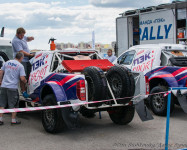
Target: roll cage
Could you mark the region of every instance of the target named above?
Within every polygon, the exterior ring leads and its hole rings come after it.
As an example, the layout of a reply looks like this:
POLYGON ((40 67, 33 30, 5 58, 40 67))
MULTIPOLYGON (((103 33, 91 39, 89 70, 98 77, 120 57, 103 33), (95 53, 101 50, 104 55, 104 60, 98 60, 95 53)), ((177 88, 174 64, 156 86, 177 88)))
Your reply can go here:
POLYGON ((101 56, 99 56, 97 52, 91 51, 92 52, 88 51, 81 51, 79 52, 54 52, 51 64, 50 72, 59 73, 57 72, 66 73, 68 72, 64 67, 62 64, 62 61, 65 60, 75 60, 75 56, 81 56, 79 55, 83 56, 84 59, 84 56, 88 58, 89 57, 91 59, 102 59, 101 56))

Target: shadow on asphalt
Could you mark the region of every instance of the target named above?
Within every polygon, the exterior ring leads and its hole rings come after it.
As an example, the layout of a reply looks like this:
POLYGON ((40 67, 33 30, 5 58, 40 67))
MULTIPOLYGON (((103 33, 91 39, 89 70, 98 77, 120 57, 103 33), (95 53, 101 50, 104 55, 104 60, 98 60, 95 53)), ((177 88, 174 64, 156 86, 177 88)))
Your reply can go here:
MULTIPOLYGON (((117 132, 120 132, 123 128, 123 132, 125 130, 131 131, 131 130, 135 132, 137 130, 139 130, 138 124, 137 127, 133 122, 128 125, 124 126, 117 125, 113 123, 112 122, 109 117, 108 114, 103 112, 102 114, 104 114, 102 119, 99 119, 98 114, 98 112, 95 118, 90 118, 90 119, 82 117, 82 115, 80 115, 80 127, 79 127, 75 129, 66 129, 57 135, 66 134, 72 134, 72 132, 75 134, 80 134, 85 133, 87 134, 92 133, 95 131, 103 131, 101 130, 109 131, 109 133, 112 128, 117 132), (132 125, 133 124, 133 127, 132 125), (135 125, 135 128, 134 126, 135 125)), ((41 113, 40 111, 36 111, 34 112, 26 112, 18 113, 18 117, 24 121, 28 121, 29 120, 33 122, 34 120, 35 124, 40 124, 42 127, 41 118, 41 113)), ((182 109, 178 106, 176 106, 174 111, 171 115, 171 119, 184 120, 186 120, 187 118, 187 114, 184 113, 182 109)), ((34 127, 32 127, 41 132, 46 132, 43 130, 41 130, 41 128, 34 127)), ((156 120, 158 117, 153 115, 156 120)), ((163 116, 162 118, 164 118, 163 116)))
POLYGON ((182 120, 186 120, 187 119, 187 115, 182 109, 180 106, 175 105, 175 108, 172 114, 171 113, 171 118, 180 119, 182 120))

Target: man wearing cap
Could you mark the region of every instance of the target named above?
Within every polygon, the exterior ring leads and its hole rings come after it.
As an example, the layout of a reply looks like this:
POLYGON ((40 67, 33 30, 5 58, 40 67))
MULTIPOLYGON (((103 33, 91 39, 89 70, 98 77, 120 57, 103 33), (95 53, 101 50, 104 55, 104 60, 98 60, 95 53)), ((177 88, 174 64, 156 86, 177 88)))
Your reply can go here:
MULTIPOLYGON (((18 84, 20 80, 21 80, 25 85, 27 81, 25 77, 25 71, 23 66, 21 63, 24 58, 24 54, 20 52, 19 51, 16 55, 14 60, 10 60, 5 63, 2 67, 0 71, 0 86, 1 84, 0 91, 0 109, 4 109, 7 105, 9 109, 16 108, 19 106, 19 97, 18 88, 18 84)), ((21 122, 16 119, 16 112, 13 112, 12 115, 12 119, 11 124, 20 124, 21 122)), ((0 125, 2 125, 4 124, 3 119, 3 114, 0 114, 0 125)))
MULTIPOLYGON (((25 34, 26 32, 24 28, 21 27, 17 29, 16 34, 12 41, 12 44, 14 56, 15 58, 16 53, 21 52, 24 54, 24 58, 22 62, 22 64, 24 67, 26 73, 26 77, 27 81, 29 79, 29 75, 31 71, 31 65, 29 61, 29 58, 34 57, 34 54, 31 54, 27 44, 27 42, 29 42, 35 39, 33 38, 35 37, 26 37, 25 34)), ((28 98, 29 96, 26 91, 26 87, 24 83, 22 81, 20 85, 21 87, 22 93, 25 98, 28 98)))

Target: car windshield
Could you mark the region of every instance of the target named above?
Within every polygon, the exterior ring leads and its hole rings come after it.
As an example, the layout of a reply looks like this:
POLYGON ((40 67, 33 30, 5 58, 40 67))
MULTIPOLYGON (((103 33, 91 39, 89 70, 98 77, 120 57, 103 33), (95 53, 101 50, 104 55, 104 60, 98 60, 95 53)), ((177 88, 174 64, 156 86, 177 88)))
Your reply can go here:
POLYGON ((9 59, 13 59, 13 55, 12 48, 11 46, 0 46, 0 51, 5 53, 8 57, 9 59))
POLYGON ((118 63, 121 64, 130 65, 131 64, 135 54, 135 53, 134 49, 133 51, 130 51, 123 54, 118 58, 118 63))

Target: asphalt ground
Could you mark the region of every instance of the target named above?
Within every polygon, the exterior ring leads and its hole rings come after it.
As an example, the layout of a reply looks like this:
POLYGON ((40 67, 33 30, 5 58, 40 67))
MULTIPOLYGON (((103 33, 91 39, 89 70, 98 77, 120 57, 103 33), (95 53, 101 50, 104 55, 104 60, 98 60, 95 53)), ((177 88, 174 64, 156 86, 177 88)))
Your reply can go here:
MULTIPOLYGON (((73 130, 69 130, 67 129, 61 133, 57 134, 50 134, 45 131, 42 126, 40 112, 26 112, 18 114, 19 119, 23 124, 19 125, 10 126, 11 114, 4 114, 4 120, 5 124, 2 126, 0 126, 0 150, 114 150, 143 149, 164 149, 165 137, 166 118, 154 116, 154 120, 145 122, 142 122, 136 113, 133 121, 129 125, 123 126, 117 125, 112 122, 106 112, 102 112, 102 119, 99 119, 98 112, 95 118, 89 119, 81 117, 80 121, 81 123, 81 127, 73 130)), ((174 150, 181 148, 187 147, 187 127, 186 123, 187 119, 187 114, 184 113, 180 107, 176 107, 174 111, 171 116, 170 126, 169 149, 174 150)))

